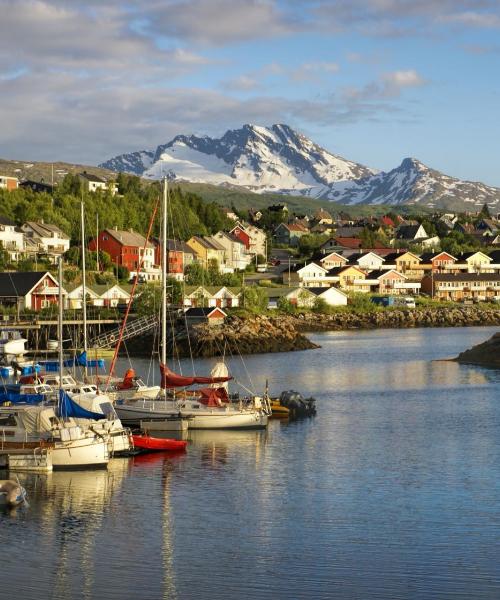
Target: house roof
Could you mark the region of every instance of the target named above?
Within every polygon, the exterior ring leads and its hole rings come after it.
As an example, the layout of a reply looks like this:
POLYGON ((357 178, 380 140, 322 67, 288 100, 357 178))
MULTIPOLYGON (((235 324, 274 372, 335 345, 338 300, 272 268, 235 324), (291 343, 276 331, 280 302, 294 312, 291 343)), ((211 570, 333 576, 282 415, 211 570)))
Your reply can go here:
POLYGON ((47 272, 2 272, 0 275, 0 297, 21 297, 27 294, 43 279, 48 275, 50 277, 55 281, 55 279, 47 272))
POLYGON ((354 269, 364 276, 365 276, 365 272, 363 271, 358 267, 354 265, 347 264, 341 267, 337 267, 333 268, 328 271, 328 276, 336 276, 345 271, 349 269, 354 269))
POLYGON ((420 223, 416 225, 400 225, 397 231, 396 236, 399 239, 414 240, 418 231, 421 226, 420 223))
MULTIPOLYGON (((104 231, 111 236, 122 245, 129 246, 137 247, 141 248, 145 246, 146 240, 142 235, 136 232, 132 231, 127 231, 112 229, 105 229, 104 231)), ((149 241, 147 244, 147 248, 154 248, 153 243, 149 241)))
POLYGON ((424 253, 420 255, 420 259, 422 263, 429 263, 435 258, 440 255, 445 254, 451 258, 456 259, 454 256, 449 253, 445 251, 440 251, 438 252, 432 252, 424 253))
MULTIPOLYGON (((500 281, 500 273, 457 273, 455 274, 437 273, 432 276, 433 281, 454 282, 460 282, 483 281, 500 281)), ((426 277, 431 278, 431 276, 429 275, 426 277)))
POLYGON ((100 183, 106 183, 106 181, 100 177, 96 175, 90 174, 85 171, 83 172, 78 174, 78 176, 88 180, 89 181, 100 183))
POLYGON ((306 288, 297 286, 295 287, 276 287, 262 288, 269 299, 272 298, 277 298, 287 296, 291 293, 298 290, 303 291, 307 293, 311 291, 310 288, 306 288))
POLYGON ((496 264, 500 263, 500 250, 495 250, 491 252, 490 251, 489 255, 492 260, 493 263, 496 264))
POLYGON ((336 244, 347 248, 355 248, 357 249, 362 247, 362 240, 356 237, 336 237, 335 240, 336 244))
POLYGON ((415 258, 420 260, 421 256, 420 258, 416 255, 412 253, 405 250, 404 251, 396 252, 392 252, 384 257, 387 264, 392 262, 406 254, 410 254, 410 255, 415 257, 415 258))
POLYGON ((476 250, 476 251, 467 252, 461 253, 457 256, 457 261, 466 260, 472 256, 476 254, 481 254, 484 256, 490 258, 485 253, 476 250))
POLYGON ((400 273, 393 269, 388 269, 390 270, 385 269, 387 270, 375 270, 370 272, 367 276, 370 279, 378 279, 384 276, 385 276, 389 273, 395 273, 403 279, 406 279, 406 276, 401 273, 400 273))
POLYGON ((25 224, 36 233, 39 237, 52 237, 52 233, 58 233, 61 239, 70 239, 57 225, 46 223, 37 222, 31 221, 27 221, 25 224))
POLYGON ((328 291, 329 290, 333 289, 338 293, 344 296, 347 296, 343 291, 338 288, 334 286, 330 286, 332 287, 311 287, 305 288, 310 291, 314 294, 318 296, 319 296, 328 291))
POLYGON ((219 312, 225 317, 228 315, 220 308, 218 307, 194 307, 186 309, 185 313, 186 317, 205 317, 209 318, 212 314, 212 313, 219 312))
POLYGON ((366 251, 368 252, 357 253, 351 254, 349 257, 349 264, 355 264, 361 259, 371 254, 379 258, 383 261, 386 259, 371 251, 366 251))
POLYGON ((6 216, 0 215, 0 225, 11 226, 16 226, 16 223, 6 216))
MULTIPOLYGON (((186 254, 193 254, 194 250, 184 241, 172 239, 167 239, 167 251, 181 251, 186 254)), ((155 237, 151 239, 152 243, 159 246, 161 245, 160 239, 155 237)))

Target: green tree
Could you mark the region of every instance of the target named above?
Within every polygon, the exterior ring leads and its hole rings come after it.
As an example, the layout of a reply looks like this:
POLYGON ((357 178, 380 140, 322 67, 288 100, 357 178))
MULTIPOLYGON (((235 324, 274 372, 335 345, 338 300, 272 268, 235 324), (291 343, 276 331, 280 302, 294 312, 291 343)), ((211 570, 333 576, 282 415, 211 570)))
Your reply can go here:
POLYGON ((283 296, 278 299, 277 306, 278 310, 283 313, 288 314, 293 314, 297 311, 297 307, 288 299, 284 296, 283 296))
POLYGON ((257 286, 245 286, 242 291, 242 306, 246 309, 258 313, 264 312, 267 308, 268 304, 268 297, 265 290, 257 286))

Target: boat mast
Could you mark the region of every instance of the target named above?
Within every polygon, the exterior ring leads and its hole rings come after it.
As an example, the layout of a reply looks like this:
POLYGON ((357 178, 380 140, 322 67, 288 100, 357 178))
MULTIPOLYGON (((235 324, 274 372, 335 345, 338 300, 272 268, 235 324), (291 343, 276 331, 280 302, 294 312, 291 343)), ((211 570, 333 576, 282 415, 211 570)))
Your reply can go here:
POLYGON ((82 252, 82 298, 83 320, 83 348, 85 355, 84 376, 87 377, 87 368, 86 364, 87 358, 87 323, 86 300, 86 282, 85 237, 84 210, 84 204, 83 195, 82 193, 81 206, 81 230, 82 252))
POLYGON ((63 296, 62 292, 63 266, 63 260, 61 256, 59 259, 58 280, 58 324, 57 328, 58 332, 58 347, 59 369, 59 399, 61 393, 62 387, 63 365, 63 296))
POLYGON ((162 337, 162 345, 161 356, 162 364, 166 365, 167 333, 167 296, 166 292, 167 270, 167 207, 168 199, 167 178, 163 177, 163 209, 162 232, 162 313, 161 317, 162 321, 161 333, 162 337))

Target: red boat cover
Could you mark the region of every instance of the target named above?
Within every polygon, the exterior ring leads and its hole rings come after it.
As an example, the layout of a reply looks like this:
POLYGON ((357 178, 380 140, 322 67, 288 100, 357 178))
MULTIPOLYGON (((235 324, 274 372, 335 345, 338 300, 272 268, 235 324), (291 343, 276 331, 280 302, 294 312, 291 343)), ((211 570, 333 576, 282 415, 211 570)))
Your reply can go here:
POLYGON ((128 369, 125 374, 123 381, 118 384, 117 388, 121 390, 130 389, 134 386, 133 385, 134 379, 136 375, 134 369, 128 369))
POLYGON ((198 377, 194 376, 188 377, 179 375, 170 370, 167 365, 160 363, 161 383, 161 388, 186 387, 195 384, 204 384, 204 385, 216 383, 223 383, 232 379, 232 377, 198 377))
POLYGON ((228 403, 229 399, 225 387, 221 387, 219 388, 202 388, 198 391, 202 394, 199 400, 202 404, 211 407, 221 406, 224 403, 228 403))

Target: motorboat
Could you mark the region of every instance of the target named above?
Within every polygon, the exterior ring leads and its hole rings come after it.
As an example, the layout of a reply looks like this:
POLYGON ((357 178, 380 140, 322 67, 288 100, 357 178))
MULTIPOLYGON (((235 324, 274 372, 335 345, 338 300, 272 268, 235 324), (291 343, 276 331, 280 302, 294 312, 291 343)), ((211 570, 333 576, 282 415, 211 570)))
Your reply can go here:
POLYGON ((99 435, 90 429, 79 426, 72 417, 60 417, 52 406, 20 404, 0 407, 0 448, 4 450, 12 449, 16 450, 30 448, 51 448, 53 469, 72 468, 106 467, 109 460, 109 436, 99 435))
POLYGON ((27 351, 24 345, 27 343, 27 339, 23 338, 20 332, 16 330, 10 330, 0 330, 0 361, 6 364, 23 357, 27 351))
POLYGON ((142 379, 136 375, 134 369, 128 369, 123 379, 114 379, 108 384, 99 387, 114 400, 120 400, 143 399, 145 398, 152 399, 156 398, 160 392, 160 386, 147 386, 142 379))

